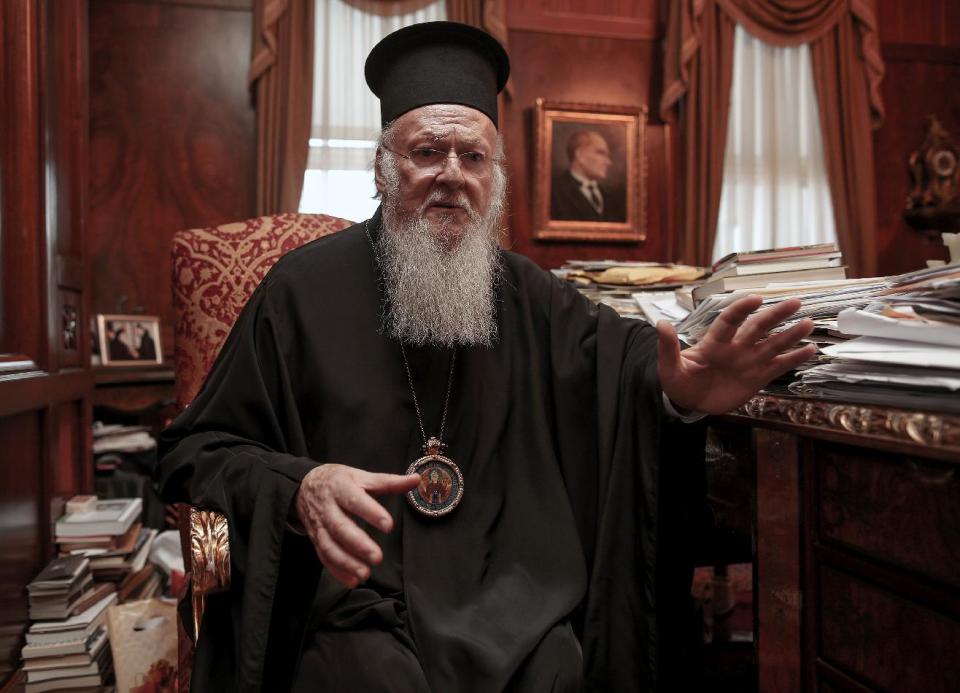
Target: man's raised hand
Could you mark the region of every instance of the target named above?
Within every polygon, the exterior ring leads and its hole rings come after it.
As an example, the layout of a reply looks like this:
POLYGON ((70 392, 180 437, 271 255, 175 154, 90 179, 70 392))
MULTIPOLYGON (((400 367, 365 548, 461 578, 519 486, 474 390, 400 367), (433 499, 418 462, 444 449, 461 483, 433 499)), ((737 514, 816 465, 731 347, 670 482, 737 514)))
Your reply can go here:
POLYGON ((374 473, 339 464, 324 464, 313 469, 304 476, 295 500, 295 510, 300 522, 313 544, 321 562, 339 582, 350 588, 354 588, 369 577, 371 568, 383 559, 382 550, 365 531, 356 524, 354 516, 387 533, 393 529, 393 521, 389 512, 371 496, 393 493, 404 493, 416 487, 420 478, 418 474, 402 475, 374 473))
POLYGON ((797 299, 789 299, 759 312, 754 312, 762 303, 762 297, 751 295, 737 300, 724 309, 696 345, 682 351, 674 327, 665 321, 658 322, 658 373, 663 391, 675 405, 702 413, 721 414, 731 411, 745 402, 774 378, 806 361, 818 352, 815 345, 784 351, 812 332, 813 324, 808 318, 775 335, 769 335, 770 331, 796 312, 802 303, 797 299))

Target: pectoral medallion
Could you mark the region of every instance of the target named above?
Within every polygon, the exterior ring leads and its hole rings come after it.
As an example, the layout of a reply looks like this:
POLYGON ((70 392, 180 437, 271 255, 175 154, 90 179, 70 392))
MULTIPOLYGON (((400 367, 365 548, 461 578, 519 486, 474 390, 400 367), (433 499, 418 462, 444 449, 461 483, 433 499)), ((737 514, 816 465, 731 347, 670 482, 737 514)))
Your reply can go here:
POLYGON ((406 474, 416 473, 420 475, 420 484, 406 494, 408 501, 415 510, 424 515, 434 517, 446 515, 458 506, 463 496, 464 490, 463 476, 457 465, 443 454, 445 446, 438 438, 431 437, 424 446, 425 454, 409 465, 406 474))

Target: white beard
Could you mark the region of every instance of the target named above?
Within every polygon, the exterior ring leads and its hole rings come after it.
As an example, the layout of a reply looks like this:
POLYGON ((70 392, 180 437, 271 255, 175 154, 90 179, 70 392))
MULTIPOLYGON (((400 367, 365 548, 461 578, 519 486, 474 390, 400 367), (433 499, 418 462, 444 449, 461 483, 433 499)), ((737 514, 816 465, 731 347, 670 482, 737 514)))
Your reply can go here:
POLYGON ((398 204, 399 175, 386 158, 382 165, 388 188, 383 194, 383 229, 377 240, 376 251, 389 301, 383 317, 383 329, 391 336, 411 345, 462 346, 490 346, 496 342, 495 290, 501 271, 499 235, 505 192, 505 173, 498 169, 489 211, 484 218, 471 208, 463 192, 448 194, 438 191, 427 200, 416 214, 404 214, 398 204), (465 207, 469 217, 466 227, 454 234, 444 227, 454 223, 452 216, 433 221, 424 216, 425 209, 438 199, 465 207), (442 239, 455 235, 460 242, 445 243, 442 239))

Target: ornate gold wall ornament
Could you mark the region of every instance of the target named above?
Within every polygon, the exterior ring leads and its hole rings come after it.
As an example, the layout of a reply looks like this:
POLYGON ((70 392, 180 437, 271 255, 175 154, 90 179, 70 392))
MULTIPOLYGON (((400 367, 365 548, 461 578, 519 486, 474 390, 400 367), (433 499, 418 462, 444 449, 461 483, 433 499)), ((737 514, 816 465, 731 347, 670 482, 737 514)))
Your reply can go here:
POLYGON ((911 188, 907 196, 903 213, 905 221, 916 229, 950 231, 960 228, 960 149, 935 115, 930 115, 926 120, 925 137, 919 148, 910 155, 908 165, 911 188))

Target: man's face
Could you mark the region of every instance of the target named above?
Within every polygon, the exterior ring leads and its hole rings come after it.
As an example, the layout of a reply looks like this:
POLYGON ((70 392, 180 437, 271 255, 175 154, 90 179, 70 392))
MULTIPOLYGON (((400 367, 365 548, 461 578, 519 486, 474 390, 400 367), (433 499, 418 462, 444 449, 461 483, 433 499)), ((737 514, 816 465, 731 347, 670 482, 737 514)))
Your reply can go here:
POLYGON ((590 133, 590 139, 576 150, 575 161, 583 175, 594 180, 605 180, 609 169, 612 163, 609 147, 603 137, 596 133, 590 133))
MULTIPOLYGON (((489 210, 494 187, 493 160, 496 152, 497 132, 491 120, 481 112, 465 106, 441 104, 424 106, 405 113, 395 121, 389 146, 393 152, 407 156, 416 150, 432 149, 447 153, 447 158, 438 170, 429 170, 416 161, 382 151, 381 156, 398 156, 399 188, 396 193, 397 211, 404 216, 424 219, 434 234, 447 245, 456 245, 472 216, 485 217, 489 210), (467 170, 457 157, 468 152, 475 152, 485 157, 485 165, 467 170)), ((376 174, 377 189, 383 194, 390 194, 378 159, 376 174)))

